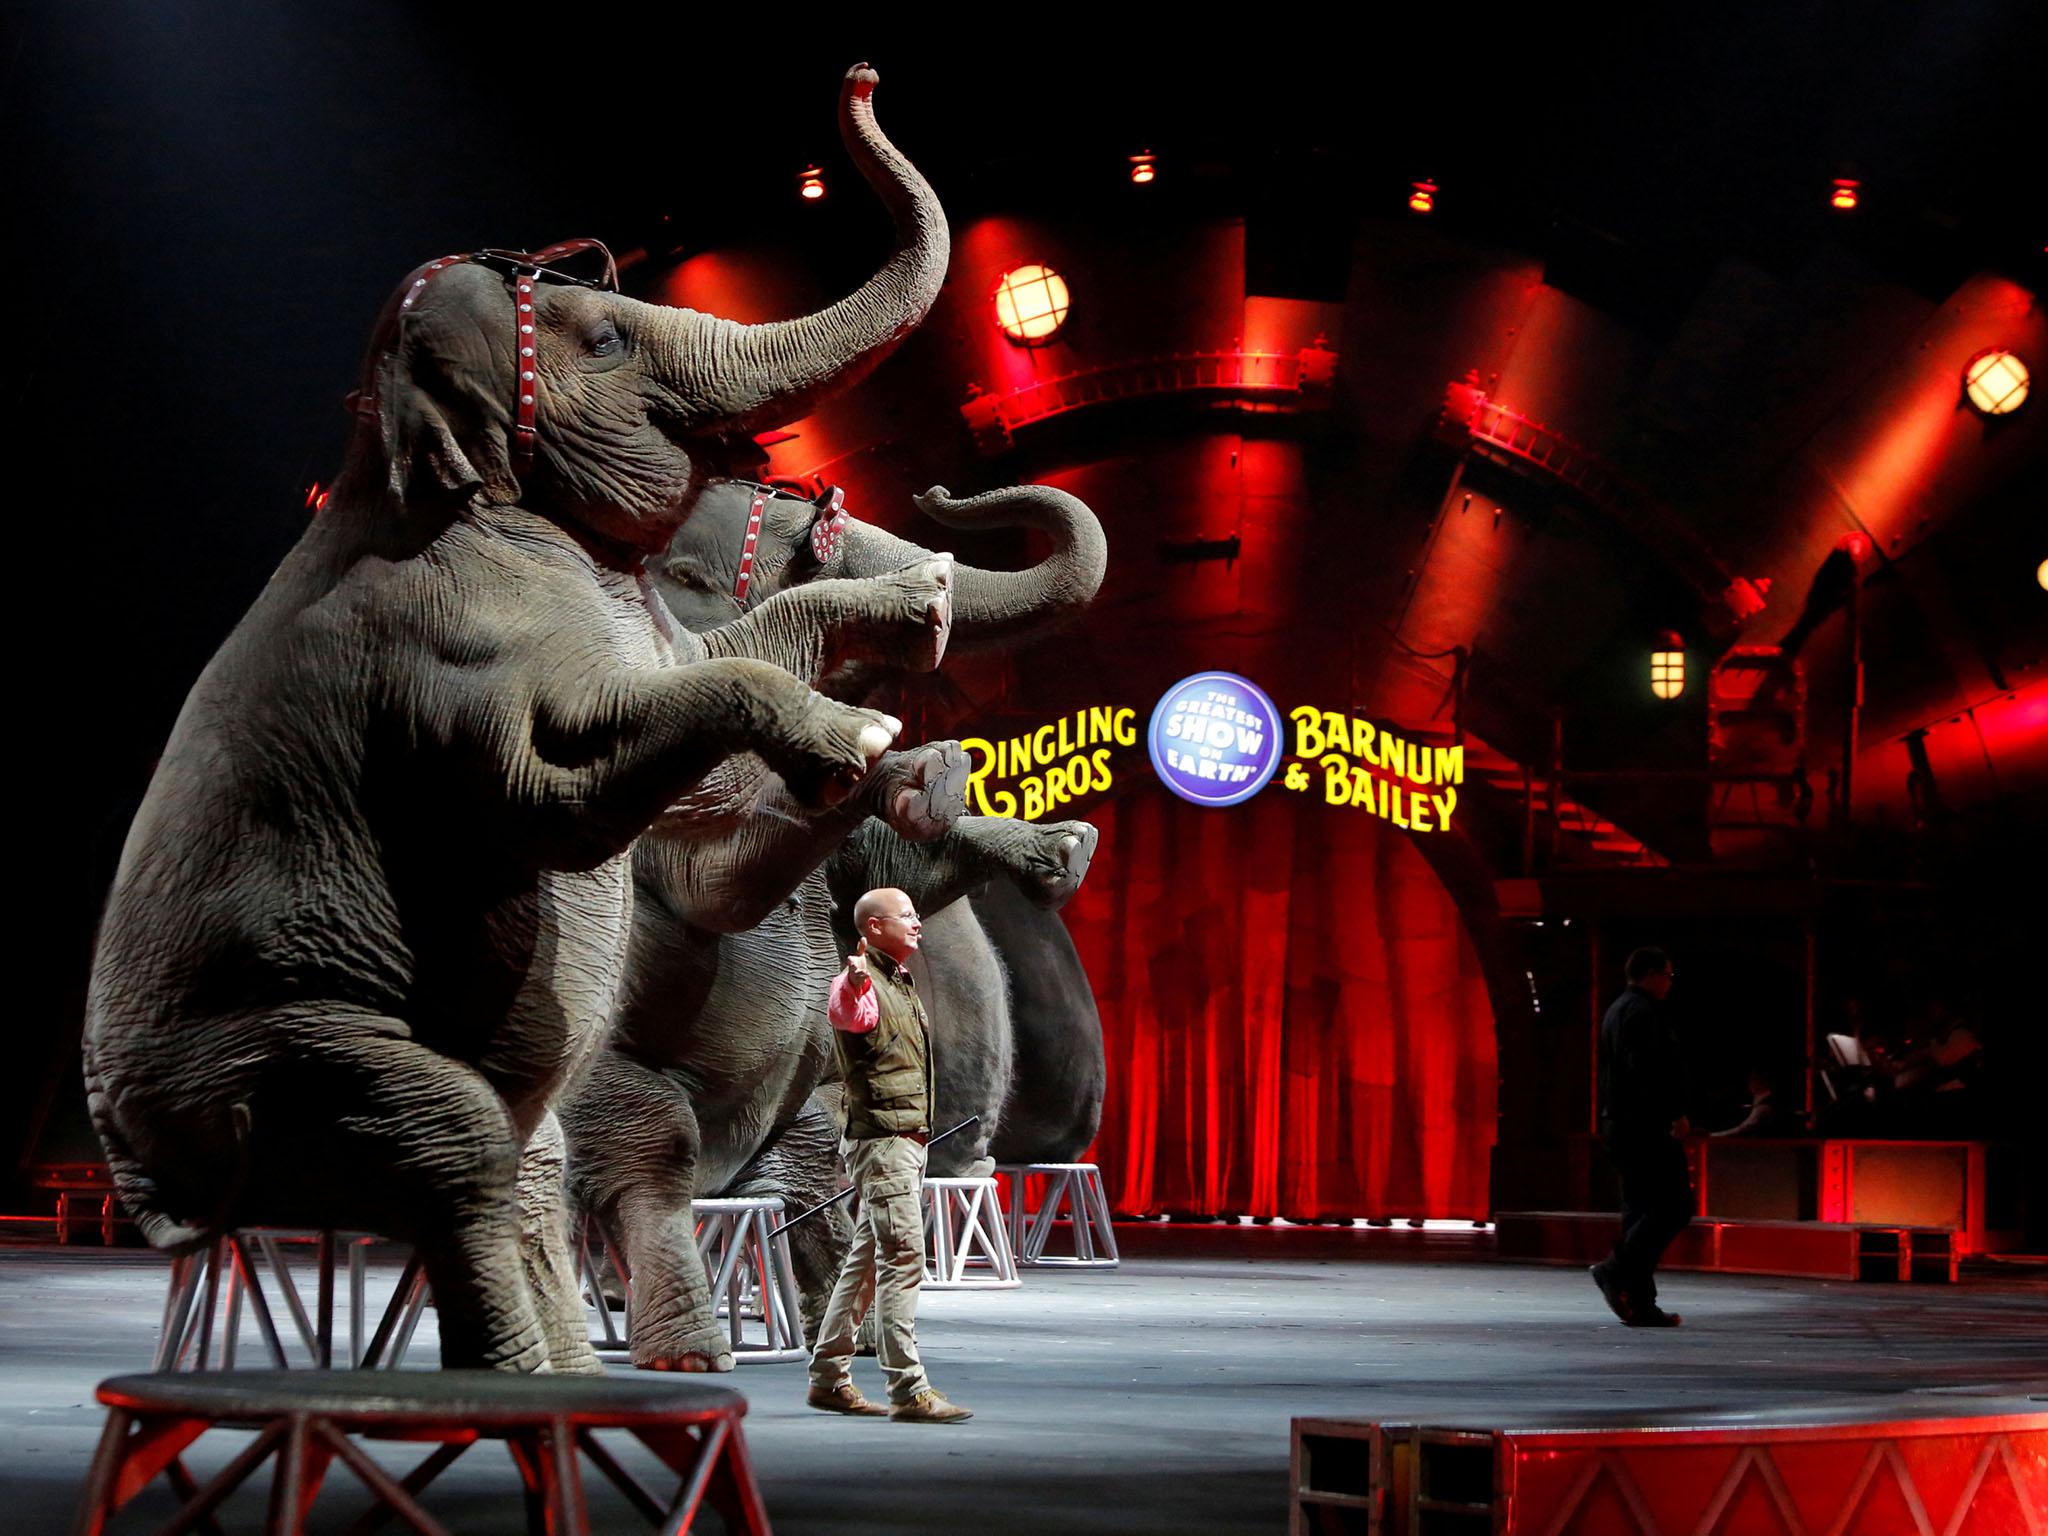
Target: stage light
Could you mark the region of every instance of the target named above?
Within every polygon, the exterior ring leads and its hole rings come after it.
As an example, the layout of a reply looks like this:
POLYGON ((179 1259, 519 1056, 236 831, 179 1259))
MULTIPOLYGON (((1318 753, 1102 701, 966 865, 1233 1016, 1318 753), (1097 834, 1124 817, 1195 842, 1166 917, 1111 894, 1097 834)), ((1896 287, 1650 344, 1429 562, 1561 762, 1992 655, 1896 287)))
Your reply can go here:
POLYGON ((2037 581, 2044 590, 2048 590, 2048 559, 2044 559, 2037 568, 2037 581))
POLYGON ((1830 204, 1832 208, 1842 212, 1852 211, 1858 207, 1860 182, 1854 179, 1836 178, 1833 182, 1830 197, 1830 204))
POLYGON ((1677 699, 1685 689, 1685 659, 1683 638, 1674 631, 1666 631, 1659 639, 1650 657, 1650 680, 1653 693, 1659 700, 1677 699))
POLYGON ((1872 549, 1872 543, 1868 536, 1861 532, 1851 531, 1840 536, 1834 546, 1835 550, 1847 555, 1859 568, 1868 558, 1872 549))
POLYGON ((1142 185, 1149 184, 1155 180, 1157 175, 1156 158, 1150 151, 1128 157, 1131 165, 1130 178, 1134 184, 1142 185))
POLYGON ((1408 206, 1417 213, 1426 214, 1432 212, 1434 205, 1434 198, 1439 188, 1433 181, 1424 180, 1412 183, 1412 189, 1408 199, 1408 206))
POLYGON ((1010 270, 999 279, 994 296, 998 323, 1010 340, 1024 346, 1047 341, 1062 327, 1069 311, 1069 290, 1063 278, 1049 266, 1033 264, 1010 270))
POLYGON ((799 173, 799 194, 804 200, 813 201, 822 199, 826 194, 826 188, 821 167, 811 166, 799 173))
POLYGON ((2023 361, 2014 354, 2001 348, 1990 348, 1976 354, 1965 367, 1964 386, 1971 405, 1986 416, 2004 415, 2016 410, 2028 397, 2031 375, 2023 361))

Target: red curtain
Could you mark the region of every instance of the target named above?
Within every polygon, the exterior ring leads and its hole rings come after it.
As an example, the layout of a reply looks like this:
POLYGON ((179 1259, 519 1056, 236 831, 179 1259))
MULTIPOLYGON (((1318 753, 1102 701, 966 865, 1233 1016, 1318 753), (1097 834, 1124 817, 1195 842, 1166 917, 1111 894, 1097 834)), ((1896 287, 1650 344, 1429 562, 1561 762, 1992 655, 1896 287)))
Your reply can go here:
POLYGON ((1085 811, 1102 830, 1101 853, 1066 915, 1099 1000, 1108 1064, 1107 1096, 1096 1150, 1114 1207, 1123 1212, 1281 1215, 1290 1217, 1485 1216, 1489 1163, 1497 1113, 1494 1021, 1477 958, 1453 901, 1407 835, 1366 813, 1332 808, 1273 789, 1229 811, 1193 807, 1144 779, 1085 811))

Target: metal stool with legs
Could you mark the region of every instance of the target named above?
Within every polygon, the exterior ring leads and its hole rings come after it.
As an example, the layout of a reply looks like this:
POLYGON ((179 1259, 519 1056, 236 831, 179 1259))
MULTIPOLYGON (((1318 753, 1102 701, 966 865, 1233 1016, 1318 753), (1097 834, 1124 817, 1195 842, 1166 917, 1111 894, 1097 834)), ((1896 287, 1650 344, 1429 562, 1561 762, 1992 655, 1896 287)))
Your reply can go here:
POLYGON ((1056 1266, 1072 1268, 1113 1269, 1121 1264, 1099 1165, 1080 1163, 1033 1163, 999 1166, 998 1172, 1009 1177, 1011 1193, 1010 1235, 1019 1266, 1056 1266), (1073 1253, 1048 1252, 1048 1243, 1060 1225, 1069 1228, 1073 1253))
POLYGON ((233 1369, 245 1327, 244 1308, 271 1365, 283 1370, 295 1364, 278 1321, 281 1308, 304 1351, 304 1363, 315 1368, 394 1368, 404 1360, 427 1301, 426 1280, 418 1257, 409 1253, 395 1287, 371 1326, 368 1259, 383 1239, 361 1233, 243 1227, 173 1260, 154 1370, 233 1369), (335 1330, 337 1305, 346 1312, 347 1356, 337 1359, 335 1330), (346 1296, 337 1293, 338 1261, 346 1257, 346 1296), (293 1256, 310 1260, 311 1276, 292 1264, 293 1256), (300 1283, 310 1278, 314 1290, 310 1308, 300 1283))
POLYGON ((925 1284, 930 1289, 1009 1289, 1021 1285, 996 1180, 992 1177, 968 1178, 925 1178, 923 1185, 927 1204, 925 1224, 930 1257, 925 1284))
POLYGON ((728 1532, 768 1536, 769 1524, 751 1469, 740 1424, 747 1402, 733 1390, 666 1378, 619 1379, 462 1370, 430 1372, 196 1372, 118 1377, 102 1383, 97 1394, 109 1415, 82 1494, 75 1536, 92 1536, 162 1473, 182 1502, 159 1536, 211 1527, 212 1512, 272 1458, 268 1536, 300 1536, 333 1463, 345 1465, 375 1500, 356 1526, 367 1530, 394 1518, 419 1536, 446 1536, 446 1529, 419 1502, 433 1480, 480 1439, 505 1442, 524 1487, 528 1532, 576 1536, 589 1530, 579 1452, 666 1536, 687 1532, 706 1501, 718 1511, 728 1532), (681 1485, 666 1502, 647 1489, 595 1436, 603 1428, 627 1431, 679 1477, 681 1485), (183 1464, 183 1453, 202 1435, 215 1428, 256 1431, 256 1437, 202 1487, 183 1464), (435 1448, 401 1477, 370 1457, 358 1440, 428 1443, 435 1448))
MULTIPOLYGON (((793 1262, 786 1233, 777 1233, 784 1207, 780 1197, 703 1198, 692 1203, 697 1241, 718 1314, 725 1322, 735 1362, 770 1363, 807 1359, 793 1262), (760 1324, 759 1337, 753 1336, 749 1323, 760 1324)), ((591 1342, 600 1349, 620 1350, 630 1346, 634 1302, 631 1274, 622 1249, 593 1217, 585 1222, 579 1250, 585 1285, 598 1310, 600 1336, 591 1342), (605 1300, 604 1276, 596 1258, 600 1250, 607 1256, 626 1296, 624 1328, 614 1324, 605 1300)))

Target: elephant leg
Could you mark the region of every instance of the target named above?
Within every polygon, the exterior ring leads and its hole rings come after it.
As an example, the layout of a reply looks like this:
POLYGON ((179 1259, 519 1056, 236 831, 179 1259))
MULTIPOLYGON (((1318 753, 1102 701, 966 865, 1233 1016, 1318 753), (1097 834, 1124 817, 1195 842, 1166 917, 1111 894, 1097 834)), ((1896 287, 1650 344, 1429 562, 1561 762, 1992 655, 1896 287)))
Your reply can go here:
POLYGON ((633 1289, 631 1357, 635 1367, 660 1370, 723 1371, 733 1367, 729 1335, 719 1322, 695 1234, 692 1201, 697 1191, 702 1139, 688 1090, 676 1079, 612 1050, 601 1052, 563 1110, 579 1203, 607 1222, 624 1251, 633 1289))
POLYGON ((475 1069, 415 1042, 403 1021, 340 1013, 292 1019, 284 1026, 289 1055, 270 1078, 275 1091, 252 1106, 252 1212, 291 1212, 329 1226, 358 1225, 410 1242, 420 1256, 437 1306, 443 1366, 530 1372, 548 1369, 548 1347, 521 1269, 519 1221, 514 1199, 520 1144, 510 1111, 490 1083, 475 1069))
POLYGON ((553 1372, 602 1376, 604 1368, 591 1345, 580 1296, 581 1288, 569 1243, 569 1217, 564 1184, 565 1142, 559 1118, 552 1110, 543 1117, 523 1149, 517 1175, 521 1269, 540 1318, 553 1372))
MULTIPOLYGON (((788 1217, 812 1208, 839 1192, 837 1115, 814 1094, 794 1121, 776 1133, 731 1183, 726 1193, 742 1197, 780 1196, 788 1217)), ((810 1217, 790 1229, 788 1237, 806 1339, 813 1341, 852 1240, 852 1224, 844 1201, 810 1217)))

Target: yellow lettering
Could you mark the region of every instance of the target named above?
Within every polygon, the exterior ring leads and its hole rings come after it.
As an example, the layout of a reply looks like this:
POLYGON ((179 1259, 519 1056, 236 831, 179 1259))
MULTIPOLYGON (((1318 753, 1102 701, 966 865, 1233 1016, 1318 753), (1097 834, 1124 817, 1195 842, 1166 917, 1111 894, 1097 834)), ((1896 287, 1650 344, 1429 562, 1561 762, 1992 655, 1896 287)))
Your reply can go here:
POLYGON ((1464 776, 1464 749, 1461 744, 1447 749, 1440 747, 1432 749, 1435 762, 1434 781, 1439 784, 1461 784, 1464 776))
POLYGON ((1052 761, 1054 755, 1051 742, 1055 729, 1050 725, 1039 727, 1031 736, 1032 752, 1030 762, 1033 767, 1044 766, 1052 761))
POLYGON ((1396 777, 1406 776, 1406 742, 1401 738, 1383 733, 1380 737, 1380 765, 1385 772, 1396 777))
POLYGON ((1114 738, 1118 744, 1126 746, 1134 745, 1137 739, 1135 729, 1135 710, 1129 706, 1116 709, 1115 715, 1114 738))
POLYGON ((1046 808, 1041 784, 1036 777, 1023 779, 1020 786, 1023 792, 1024 805, 1023 820, 1038 820, 1044 813, 1046 808))
POLYGON ((1379 761, 1374 743, 1376 729, 1370 721, 1358 720, 1353 723, 1353 746, 1354 754, 1365 762, 1377 765, 1379 761))
POLYGON ((1452 814, 1456 806, 1458 798, 1457 790, 1453 787, 1446 787, 1443 793, 1430 797, 1436 807, 1438 814, 1438 824, 1441 828, 1448 829, 1452 814))
POLYGON ((1350 765, 1344 757, 1335 752, 1322 757, 1319 764, 1325 771, 1325 802, 1332 805, 1348 804, 1350 800, 1350 765))
POLYGON ((1062 716, 1058 723, 1056 755, 1063 757, 1071 755, 1080 743, 1070 740, 1069 728, 1074 722, 1074 717, 1062 716))
POLYGON ((1068 775, 1066 769, 1060 766, 1054 766, 1047 769, 1045 776, 1045 799, 1048 810, 1055 808, 1068 799, 1068 775))
POLYGON ((1109 762, 1109 749, 1105 747, 1095 751, 1094 760, 1095 790, 1105 792, 1112 788, 1113 778, 1109 762))
POLYGON ((1320 713, 1312 706, 1297 706, 1289 713, 1296 730, 1294 754, 1306 758, 1320 756, 1324 750, 1325 744, 1319 727, 1320 713))

